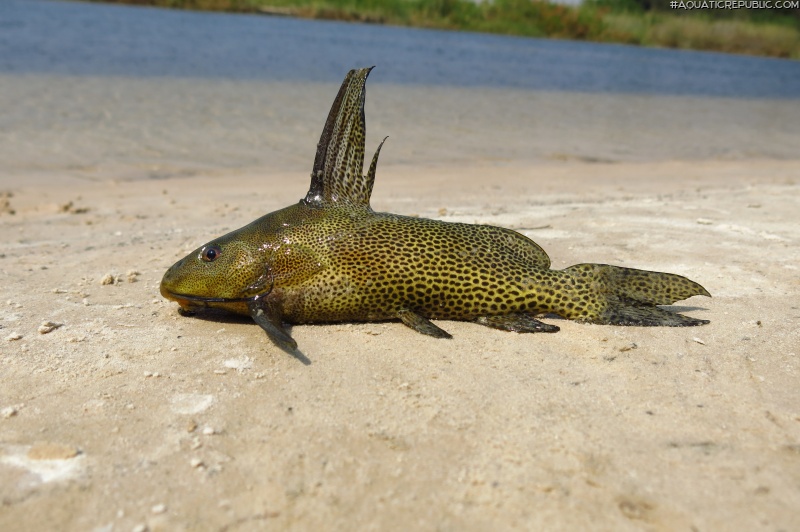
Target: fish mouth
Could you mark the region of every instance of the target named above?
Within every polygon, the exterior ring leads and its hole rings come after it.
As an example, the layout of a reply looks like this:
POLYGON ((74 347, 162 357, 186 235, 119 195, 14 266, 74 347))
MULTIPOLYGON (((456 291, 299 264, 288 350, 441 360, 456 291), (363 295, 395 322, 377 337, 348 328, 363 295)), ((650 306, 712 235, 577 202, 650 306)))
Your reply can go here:
POLYGON ((178 302, 183 307, 185 303, 188 306, 207 306, 207 303, 226 303, 249 302, 260 298, 260 295, 250 296, 251 297, 231 298, 211 297, 197 296, 172 292, 162 288, 161 291, 162 296, 168 299, 178 302))
POLYGON ((162 285, 160 288, 160 293, 165 298, 177 302, 184 311, 194 311, 210 307, 214 304, 245 303, 259 298, 259 295, 247 297, 232 298, 214 297, 199 296, 174 292, 162 285))

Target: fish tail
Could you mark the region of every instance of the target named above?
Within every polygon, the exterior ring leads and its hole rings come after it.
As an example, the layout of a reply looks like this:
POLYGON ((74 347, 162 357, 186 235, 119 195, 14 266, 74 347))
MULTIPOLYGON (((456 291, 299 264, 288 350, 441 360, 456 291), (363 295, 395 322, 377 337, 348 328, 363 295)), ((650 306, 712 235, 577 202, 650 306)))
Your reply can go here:
POLYGON ((692 326, 706 324, 708 320, 695 319, 658 307, 658 305, 667 305, 697 295, 711 296, 707 290, 697 283, 679 275, 597 264, 578 264, 557 272, 564 289, 555 293, 564 295, 555 299, 553 312, 569 319, 600 324, 646 326, 692 326))

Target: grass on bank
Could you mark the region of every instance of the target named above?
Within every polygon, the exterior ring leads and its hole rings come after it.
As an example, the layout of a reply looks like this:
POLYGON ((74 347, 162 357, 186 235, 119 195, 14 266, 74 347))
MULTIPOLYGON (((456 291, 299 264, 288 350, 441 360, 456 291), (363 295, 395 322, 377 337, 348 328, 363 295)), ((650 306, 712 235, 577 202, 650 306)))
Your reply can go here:
POLYGON ((777 13, 735 12, 677 11, 641 7, 649 0, 587 0, 579 6, 570 6, 535 0, 497 0, 478 2, 467 0, 94 0, 187 9, 280 14, 311 18, 366 22, 440 29, 472 31, 534 37, 544 37, 620 43, 673 48, 705 50, 786 58, 800 59, 800 17, 797 12, 777 13))

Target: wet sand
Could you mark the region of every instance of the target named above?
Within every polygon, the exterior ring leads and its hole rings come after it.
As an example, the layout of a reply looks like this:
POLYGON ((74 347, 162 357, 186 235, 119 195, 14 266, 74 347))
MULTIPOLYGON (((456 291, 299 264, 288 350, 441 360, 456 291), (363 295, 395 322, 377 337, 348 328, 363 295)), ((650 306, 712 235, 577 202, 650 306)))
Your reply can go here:
POLYGON ((369 85, 367 100, 368 151, 388 134, 373 198, 374 209, 461 222, 487 223, 516 229, 541 244, 558 268, 581 262, 600 262, 683 274, 703 284, 715 297, 695 297, 672 308, 712 322, 697 328, 643 328, 584 325, 549 318, 562 328, 557 335, 518 335, 458 322, 437 322, 455 336, 451 341, 424 337, 398 323, 295 326, 291 332, 312 364, 306 366, 275 348, 252 321, 222 316, 185 318, 157 293, 162 272, 191 248, 303 197, 317 137, 336 86, 7 76, 0 80, 7 115, 0 136, 0 229, 0 530, 85 530, 430 529, 789 530, 800 528, 800 395, 798 391, 800 296, 800 177, 798 107, 795 102, 575 94, 369 85))
MULTIPOLYGON (((281 170, 309 173, 317 140, 338 84, 145 78, 106 78, 45 75, 0 75, 0 95, 7 110, 0 125, 0 154, 4 181, 21 175, 26 183, 31 174, 54 173, 54 180, 62 180, 65 174, 92 180, 158 178, 215 173, 227 170, 252 171, 269 177, 281 170)), ((398 86, 380 83, 381 71, 371 76, 367 104, 368 152, 385 136, 390 136, 380 160, 383 166, 407 165, 446 168, 453 165, 546 163, 555 161, 620 162, 687 160, 796 159, 800 142, 800 108, 794 100, 571 93, 488 88, 398 86)))

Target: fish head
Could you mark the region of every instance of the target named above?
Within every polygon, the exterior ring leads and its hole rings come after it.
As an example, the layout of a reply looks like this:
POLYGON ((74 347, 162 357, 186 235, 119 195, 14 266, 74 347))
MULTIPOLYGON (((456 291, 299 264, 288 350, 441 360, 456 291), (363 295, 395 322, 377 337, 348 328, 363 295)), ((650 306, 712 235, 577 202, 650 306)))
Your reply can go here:
POLYGON ((178 302, 184 311, 193 311, 209 307, 220 308, 236 311, 244 307, 245 302, 255 297, 268 294, 272 288, 272 278, 269 261, 271 250, 269 242, 252 238, 246 227, 215 239, 196 249, 170 267, 163 276, 160 287, 160 292, 165 298, 178 302))

